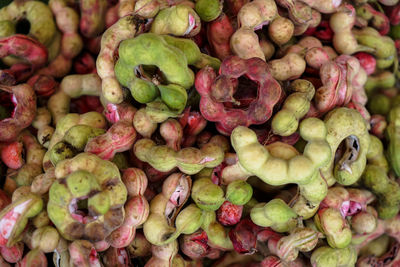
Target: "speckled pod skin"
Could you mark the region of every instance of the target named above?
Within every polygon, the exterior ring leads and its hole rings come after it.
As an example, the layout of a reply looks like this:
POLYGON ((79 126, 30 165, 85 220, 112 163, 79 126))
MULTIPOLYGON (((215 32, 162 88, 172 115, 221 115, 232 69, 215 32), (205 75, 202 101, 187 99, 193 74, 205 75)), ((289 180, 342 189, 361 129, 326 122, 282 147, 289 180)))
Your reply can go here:
POLYGON ((96 155, 85 153, 81 153, 71 159, 64 160, 58 163, 55 170, 55 174, 57 179, 50 188, 49 197, 49 201, 47 207, 49 217, 59 231, 62 236, 68 240, 74 240, 85 238, 94 242, 103 240, 114 230, 122 224, 125 214, 123 206, 127 198, 127 191, 121 179, 119 171, 115 164, 111 162, 102 160, 96 155), (78 210, 78 200, 88 199, 88 215, 80 214, 78 210))
POLYGON ((115 63, 114 54, 122 40, 133 38, 138 31, 140 31, 141 24, 143 24, 144 20, 136 16, 129 15, 121 18, 109 28, 104 33, 101 38, 101 49, 96 61, 96 68, 98 74, 102 80, 102 94, 106 101, 117 104, 121 103, 124 99, 123 91, 121 86, 115 76, 114 67, 115 63))
POLYGON ((31 86, 27 84, 22 84, 11 87, 0 85, 0 89, 13 94, 15 106, 12 117, 4 119, 0 121, 0 141, 12 141, 16 139, 18 135, 22 130, 30 125, 34 119, 36 114, 36 96, 31 86))
POLYGON ((156 143, 150 139, 143 138, 135 143, 133 149, 136 157, 142 161, 149 163, 151 166, 159 171, 166 172, 170 171, 175 168, 178 167, 180 171, 189 175, 196 174, 204 168, 211 168, 215 167, 221 163, 224 157, 225 148, 222 143, 217 143, 212 140, 205 145, 200 149, 192 147, 184 148, 178 151, 175 150, 165 145, 156 145, 156 143))
POLYGON ((0 225, 2 225, 2 231, 0 234, 0 246, 12 246, 19 241, 20 235, 25 228, 28 222, 28 219, 35 216, 42 210, 43 206, 43 200, 38 196, 31 193, 22 197, 5 207, 0 213, 0 225))

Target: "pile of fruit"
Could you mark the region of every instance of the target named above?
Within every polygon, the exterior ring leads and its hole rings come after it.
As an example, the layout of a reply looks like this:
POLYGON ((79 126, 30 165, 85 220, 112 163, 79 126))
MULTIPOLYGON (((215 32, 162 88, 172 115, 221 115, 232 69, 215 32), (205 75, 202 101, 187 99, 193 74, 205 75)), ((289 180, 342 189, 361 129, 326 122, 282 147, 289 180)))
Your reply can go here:
POLYGON ((41 267, 51 266, 64 267, 135 266, 158 267, 242 266, 251 267, 365 267, 400 266, 400 53, 400 0, 48 0, 15 0, 2 5, 0 13, 0 266, 41 267))

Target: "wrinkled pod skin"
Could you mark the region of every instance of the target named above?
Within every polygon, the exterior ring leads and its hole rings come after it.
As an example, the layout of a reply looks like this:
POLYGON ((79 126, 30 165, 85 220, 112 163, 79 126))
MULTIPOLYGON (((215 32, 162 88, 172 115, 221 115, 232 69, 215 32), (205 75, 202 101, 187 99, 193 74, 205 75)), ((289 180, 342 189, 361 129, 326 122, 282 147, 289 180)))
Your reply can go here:
POLYGON ((337 108, 326 114, 324 121, 328 131, 328 134, 326 139, 330 146, 331 150, 331 158, 329 164, 322 168, 322 174, 329 185, 333 185, 335 181, 343 185, 350 185, 356 182, 361 176, 366 164, 366 156, 369 148, 370 140, 365 120, 358 111, 346 108, 337 108), (346 140, 346 150, 336 165, 334 161, 336 151, 343 140, 346 140))
POLYGON ((55 172, 56 180, 52 185, 49 192, 49 201, 47 207, 48 216, 55 225, 62 236, 68 240, 75 240, 83 238, 95 242, 104 240, 109 234, 123 223, 125 215, 123 206, 127 198, 127 191, 125 186, 122 181, 118 168, 114 163, 100 159, 98 156, 87 153, 81 153, 74 157, 61 161, 56 165, 55 172), (79 201, 87 199, 87 204, 88 214, 79 210, 79 201))
POLYGON ((193 41, 151 33, 146 33, 140 35, 135 38, 127 40, 121 42, 119 49, 119 58, 115 66, 115 73, 118 80, 122 85, 129 88, 133 97, 140 103, 148 103, 153 101, 159 96, 169 109, 180 112, 184 109, 187 99, 187 94, 186 90, 192 86, 194 81, 194 73, 189 69, 188 64, 193 64, 199 60, 201 56, 200 50, 193 41), (167 84, 162 84, 158 81, 157 74, 149 76, 139 66, 142 65, 154 65, 158 67, 165 77, 167 84))
POLYGON ((16 139, 19 134, 22 130, 30 125, 34 119, 36 115, 36 96, 31 86, 27 84, 20 84, 15 86, 10 87, 8 86, 0 85, 0 89, 13 94, 13 100, 15 107, 13 112, 12 117, 4 119, 0 121, 0 141, 12 141, 16 139))
POLYGON ((209 67, 201 69, 196 75, 195 86, 201 96, 200 105, 200 111, 206 120, 216 122, 216 126, 219 132, 225 135, 229 135, 236 126, 248 126, 252 124, 261 124, 267 121, 271 117, 273 108, 277 103, 281 96, 282 92, 280 86, 270 73, 267 64, 261 60, 254 58, 245 60, 235 56, 229 56, 223 61, 220 68, 219 76, 209 67), (230 102, 234 104, 238 102, 233 96, 237 89, 238 83, 238 77, 244 76, 258 83, 257 95, 250 103, 249 107, 245 109, 235 108, 226 108, 222 102, 230 102))
POLYGON ((46 47, 35 39, 29 37, 21 34, 16 34, 9 37, 0 38, 0 59, 11 55, 20 58, 24 60, 22 62, 13 64, 9 69, 0 71, 0 81, 3 83, 12 83, 19 82, 23 81, 27 79, 38 69, 44 66, 47 62, 48 57, 48 53, 46 47))

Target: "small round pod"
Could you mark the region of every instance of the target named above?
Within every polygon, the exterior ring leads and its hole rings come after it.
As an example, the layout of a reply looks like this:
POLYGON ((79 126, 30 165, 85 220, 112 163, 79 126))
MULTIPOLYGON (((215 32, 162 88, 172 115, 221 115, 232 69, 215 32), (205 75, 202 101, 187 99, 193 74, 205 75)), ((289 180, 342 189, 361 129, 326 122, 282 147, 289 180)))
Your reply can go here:
POLYGON ((275 43, 280 46, 286 44, 292 38, 294 31, 294 25, 292 21, 284 17, 276 17, 270 24, 268 28, 268 34, 270 39, 275 43))

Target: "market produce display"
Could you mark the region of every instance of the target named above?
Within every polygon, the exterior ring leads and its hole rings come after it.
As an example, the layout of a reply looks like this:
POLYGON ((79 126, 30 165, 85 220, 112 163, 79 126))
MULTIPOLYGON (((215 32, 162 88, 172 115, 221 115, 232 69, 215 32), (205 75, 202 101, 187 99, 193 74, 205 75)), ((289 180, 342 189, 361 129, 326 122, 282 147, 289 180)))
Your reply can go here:
POLYGON ((399 267, 400 260, 400 0, 193 0, 8 0, 0 2, 0 266, 41 267, 126 267, 130 266, 161 267, 399 267))

